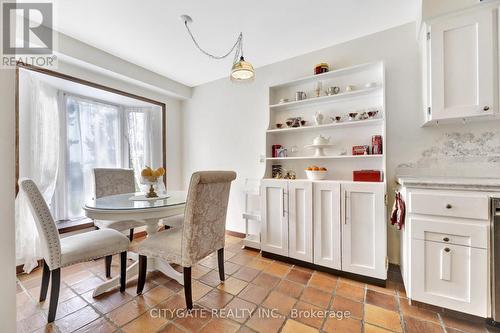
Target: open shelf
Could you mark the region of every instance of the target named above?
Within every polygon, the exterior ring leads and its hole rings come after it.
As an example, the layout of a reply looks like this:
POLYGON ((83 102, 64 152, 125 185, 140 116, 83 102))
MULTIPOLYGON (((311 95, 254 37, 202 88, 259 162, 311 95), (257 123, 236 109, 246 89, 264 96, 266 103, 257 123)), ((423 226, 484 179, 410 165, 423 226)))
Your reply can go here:
POLYGON ((243 212, 242 215, 244 219, 247 219, 256 221, 260 221, 261 218, 260 213, 261 212, 255 211, 250 211, 248 212, 243 212))
POLYGON ((243 245, 246 247, 254 248, 256 249, 260 249, 260 235, 251 234, 247 234, 245 238, 243 240, 243 245))
POLYGON ((354 127, 363 126, 376 125, 383 124, 383 118, 376 118, 374 119, 361 120, 351 121, 347 121, 336 123, 331 123, 319 125, 306 126, 296 127, 290 127, 278 129, 271 129, 267 130, 267 133, 295 132, 312 130, 325 129, 344 127, 354 127))
POLYGON ((265 159, 267 160, 277 160, 275 161, 283 160, 298 160, 319 159, 377 159, 383 157, 383 154, 375 154, 371 155, 344 155, 322 156, 303 156, 281 157, 269 157, 265 159))
POLYGON ((293 181, 309 181, 317 183, 324 182, 336 182, 346 184, 382 184, 385 182, 373 182, 357 181, 341 179, 329 179, 317 180, 313 180, 306 178, 298 178, 293 180, 289 179, 285 179, 267 178, 262 178, 265 180, 272 180, 288 182, 293 181))
POLYGON ((304 84, 309 82, 313 82, 332 79, 336 77, 347 75, 368 70, 373 67, 380 66, 380 62, 376 62, 372 63, 368 63, 339 69, 320 74, 312 75, 293 80, 275 84, 269 87, 273 89, 276 88, 283 88, 298 85, 304 84))
POLYGON ((270 110, 274 111, 276 110, 296 108, 312 105, 326 103, 330 103, 338 100, 356 98, 376 93, 380 93, 382 90, 382 86, 377 86, 372 88, 368 88, 341 93, 334 95, 325 96, 308 98, 303 100, 287 102, 283 103, 275 104, 269 106, 270 110))

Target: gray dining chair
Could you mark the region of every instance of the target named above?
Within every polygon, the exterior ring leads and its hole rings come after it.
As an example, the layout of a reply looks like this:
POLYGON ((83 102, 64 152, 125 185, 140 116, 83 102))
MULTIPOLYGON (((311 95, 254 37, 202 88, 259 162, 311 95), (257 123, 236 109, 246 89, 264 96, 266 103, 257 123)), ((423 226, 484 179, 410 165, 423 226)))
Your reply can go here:
POLYGON ((202 171, 193 173, 190 182, 183 223, 180 227, 175 227, 152 235, 139 244, 138 250, 139 258, 139 273, 137 291, 138 295, 142 293, 145 283, 147 267, 147 257, 158 258, 183 266, 184 288, 186 307, 192 309, 191 267, 204 258, 217 251, 219 274, 221 282, 225 280, 223 255, 225 240, 225 229, 227 209, 231 183, 236 177, 236 173, 232 171, 202 171))
POLYGON ((21 191, 24 191, 40 237, 42 249, 43 263, 43 269, 39 302, 43 302, 46 298, 50 279, 51 277, 51 288, 48 318, 49 323, 54 321, 57 309, 60 287, 60 268, 83 262, 90 261, 119 253, 121 261, 120 278, 120 292, 124 292, 126 283, 126 266, 127 252, 130 242, 126 236, 116 230, 108 229, 96 230, 66 237, 61 239, 56 225, 48 207, 36 184, 31 179, 22 179, 19 183, 21 191))
MULTIPOLYGON (((93 168, 94 182, 94 198, 96 199, 107 196, 130 193, 136 192, 135 178, 134 169, 112 168, 93 168)), ((113 229, 121 232, 125 231, 129 231, 129 237, 130 241, 133 241, 134 233, 134 228, 140 227, 145 225, 144 222, 133 220, 116 221, 94 220, 95 229, 113 229)), ((107 279, 111 277, 111 271, 112 257, 105 257, 105 270, 107 279)))

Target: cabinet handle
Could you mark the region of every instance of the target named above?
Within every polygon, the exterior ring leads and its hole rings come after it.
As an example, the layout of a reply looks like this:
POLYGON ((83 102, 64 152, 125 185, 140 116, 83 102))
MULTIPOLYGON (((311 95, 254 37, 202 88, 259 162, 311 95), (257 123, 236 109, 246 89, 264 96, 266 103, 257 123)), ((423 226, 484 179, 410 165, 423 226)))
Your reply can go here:
POLYGON ((485 111, 487 111, 491 108, 488 106, 484 106, 483 109, 485 111))
POLYGON ((446 252, 450 252, 450 248, 445 248, 444 251, 446 252))
POLYGON ((448 237, 444 237, 443 240, 445 242, 449 242, 450 239, 448 237))
POLYGON ((446 207, 446 209, 451 209, 452 207, 452 205, 451 204, 447 204, 446 207))
POLYGON ((282 189, 282 215, 284 218, 285 214, 285 191, 286 190, 282 189))
POLYGON ((348 195, 347 190, 344 194, 344 199, 345 197, 344 204, 344 224, 347 225, 348 217, 347 212, 348 214, 348 195))

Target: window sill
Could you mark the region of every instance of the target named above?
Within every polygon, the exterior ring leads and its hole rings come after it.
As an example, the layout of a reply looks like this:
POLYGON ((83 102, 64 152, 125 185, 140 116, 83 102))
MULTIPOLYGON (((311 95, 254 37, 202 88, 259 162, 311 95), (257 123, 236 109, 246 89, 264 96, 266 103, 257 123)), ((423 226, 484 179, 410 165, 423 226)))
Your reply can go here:
POLYGON ((90 219, 85 218, 81 219, 75 220, 70 220, 56 223, 57 229, 58 227, 59 234, 62 234, 81 230, 94 227, 94 222, 90 219))

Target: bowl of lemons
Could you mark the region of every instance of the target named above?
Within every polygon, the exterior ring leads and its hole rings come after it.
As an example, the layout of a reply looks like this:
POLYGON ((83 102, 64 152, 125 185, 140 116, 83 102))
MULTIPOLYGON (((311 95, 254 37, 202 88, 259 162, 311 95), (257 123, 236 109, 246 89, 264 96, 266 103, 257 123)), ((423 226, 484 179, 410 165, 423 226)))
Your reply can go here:
POLYGON ((166 170, 162 167, 158 168, 155 170, 151 168, 147 165, 141 172, 141 183, 148 185, 149 185, 149 190, 145 195, 146 198, 156 198, 159 196, 158 195, 155 191, 154 185, 157 184, 158 180, 165 174, 166 170))

